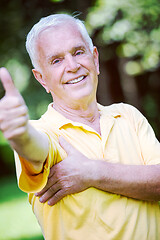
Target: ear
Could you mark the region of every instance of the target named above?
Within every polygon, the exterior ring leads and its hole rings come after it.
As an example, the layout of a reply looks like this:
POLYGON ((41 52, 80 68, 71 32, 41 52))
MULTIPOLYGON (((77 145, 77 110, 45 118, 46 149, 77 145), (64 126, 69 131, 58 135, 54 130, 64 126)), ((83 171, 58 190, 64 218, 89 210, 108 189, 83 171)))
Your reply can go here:
POLYGON ((44 87, 47 93, 49 93, 50 92, 47 86, 45 81, 42 76, 42 75, 38 70, 34 69, 32 69, 32 71, 34 75, 34 76, 39 83, 44 87))
POLYGON ((99 54, 97 49, 94 45, 93 52, 93 54, 95 65, 97 69, 97 75, 101 74, 100 73, 99 68, 99 54))

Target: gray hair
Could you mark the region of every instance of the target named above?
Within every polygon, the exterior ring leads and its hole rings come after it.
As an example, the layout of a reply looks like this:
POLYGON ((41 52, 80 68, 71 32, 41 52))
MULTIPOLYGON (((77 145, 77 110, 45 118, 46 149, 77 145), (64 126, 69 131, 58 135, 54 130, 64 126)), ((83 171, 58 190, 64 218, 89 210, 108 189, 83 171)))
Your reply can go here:
POLYGON ((61 24, 65 24, 67 20, 68 21, 71 21, 76 24, 82 36, 88 45, 89 48, 92 53, 93 51, 93 44, 92 40, 89 35, 82 21, 74 17, 67 14, 54 14, 49 16, 41 18, 39 22, 34 25, 28 34, 26 40, 26 48, 31 60, 33 66, 37 69, 39 69, 38 61, 37 60, 36 41, 40 32, 44 30, 48 27, 53 26, 53 27, 58 25, 61 24))

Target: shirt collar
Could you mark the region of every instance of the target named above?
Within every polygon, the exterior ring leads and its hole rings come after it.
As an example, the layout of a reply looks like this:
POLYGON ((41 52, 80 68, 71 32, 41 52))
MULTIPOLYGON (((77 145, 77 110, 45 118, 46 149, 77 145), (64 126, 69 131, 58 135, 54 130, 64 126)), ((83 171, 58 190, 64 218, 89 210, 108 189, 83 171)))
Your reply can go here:
POLYGON ((96 104, 98 105, 98 109, 100 113, 100 116, 103 117, 107 117, 116 118, 121 116, 120 112, 117 110, 116 104, 114 104, 107 106, 103 106, 100 104, 96 104))
MULTIPOLYGON (((42 117, 43 118, 45 117, 52 125, 58 127, 59 129, 66 125, 71 124, 74 126, 83 127, 91 129, 87 126, 82 123, 73 121, 69 119, 68 119, 58 112, 53 108, 53 103, 50 103, 47 111, 42 117)), ((100 113, 100 118, 116 118, 121 116, 121 115, 116 109, 114 106, 114 104, 109 106, 103 106, 100 104, 96 104, 98 105, 98 109, 100 113)))

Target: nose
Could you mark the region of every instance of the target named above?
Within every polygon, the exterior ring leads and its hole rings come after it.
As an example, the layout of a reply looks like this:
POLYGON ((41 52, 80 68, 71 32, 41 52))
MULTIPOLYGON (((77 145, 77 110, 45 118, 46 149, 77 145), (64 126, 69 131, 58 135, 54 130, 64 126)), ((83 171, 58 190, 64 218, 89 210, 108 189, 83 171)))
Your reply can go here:
POLYGON ((66 71, 69 72, 77 72, 78 68, 79 70, 80 65, 77 61, 75 56, 69 55, 67 56, 66 57, 66 71))

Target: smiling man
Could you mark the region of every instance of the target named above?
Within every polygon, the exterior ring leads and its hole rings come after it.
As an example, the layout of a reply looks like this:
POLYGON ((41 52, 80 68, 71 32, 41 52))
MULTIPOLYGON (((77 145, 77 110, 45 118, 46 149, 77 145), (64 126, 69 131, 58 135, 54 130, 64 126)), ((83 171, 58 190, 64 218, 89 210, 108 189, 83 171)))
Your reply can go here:
POLYGON ((91 240, 133 240, 142 239, 147 240, 160 239, 160 208, 158 202, 160 198, 160 144, 156 138, 152 129, 142 114, 132 106, 124 104, 115 104, 105 107, 98 104, 96 98, 99 70, 98 52, 81 21, 68 15, 62 14, 56 14, 41 19, 31 30, 27 37, 26 46, 34 67, 33 72, 34 76, 53 98, 53 102, 49 106, 45 114, 38 120, 28 120, 27 108, 21 95, 15 87, 9 74, 5 68, 0 68, 0 77, 6 92, 5 96, 0 101, 0 129, 15 151, 15 157, 18 181, 19 187, 29 194, 29 201, 40 225, 45 239, 50 240, 80 240, 84 239, 91 240))
POLYGON ((71 117, 76 116, 76 120, 79 121, 78 117, 84 121, 86 121, 88 113, 93 120, 94 115, 98 116, 98 112, 96 100, 96 91, 97 87, 99 70, 98 57, 98 53, 96 47, 93 47, 92 53, 87 43, 84 39, 76 25, 70 20, 69 22, 65 23, 59 28, 59 26, 54 27, 50 27, 46 29, 39 33, 39 37, 37 41, 37 49, 39 57, 38 62, 40 70, 33 69, 33 72, 37 80, 44 86, 47 91, 51 93, 54 103, 54 109, 68 117, 73 118, 71 117), (85 114, 84 111, 86 116, 81 116, 85 114))

